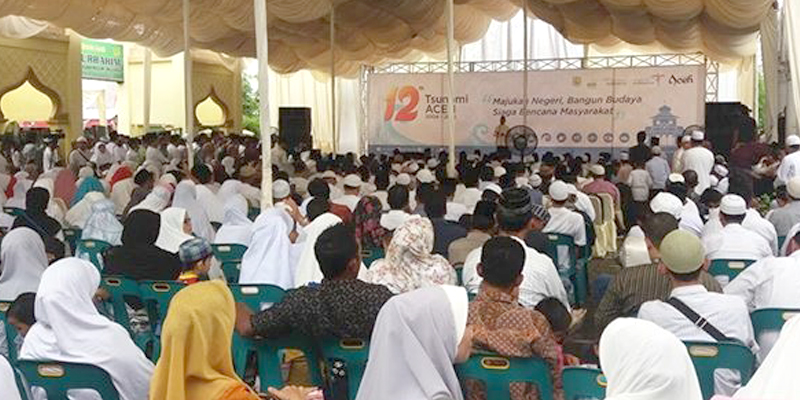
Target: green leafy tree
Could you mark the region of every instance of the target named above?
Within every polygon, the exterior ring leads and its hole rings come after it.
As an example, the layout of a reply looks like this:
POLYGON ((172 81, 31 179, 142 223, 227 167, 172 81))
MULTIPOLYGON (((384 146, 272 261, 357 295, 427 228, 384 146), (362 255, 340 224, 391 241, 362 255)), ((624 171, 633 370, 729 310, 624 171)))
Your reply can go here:
POLYGON ((259 108, 259 96, 258 91, 253 88, 252 81, 256 78, 253 76, 245 73, 243 76, 242 83, 243 87, 242 92, 243 119, 242 124, 243 128, 258 134, 260 133, 259 108))

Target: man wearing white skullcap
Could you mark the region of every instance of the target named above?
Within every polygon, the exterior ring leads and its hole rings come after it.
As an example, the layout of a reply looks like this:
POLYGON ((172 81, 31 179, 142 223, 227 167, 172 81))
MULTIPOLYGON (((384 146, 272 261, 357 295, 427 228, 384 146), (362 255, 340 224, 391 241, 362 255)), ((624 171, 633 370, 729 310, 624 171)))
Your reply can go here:
POLYGON ((346 206, 352 212, 354 212, 357 205, 361 198, 360 195, 360 190, 363 183, 360 177, 355 174, 348 174, 343 180, 344 195, 332 200, 333 203, 346 206))
POLYGON ((551 201, 551 206, 548 210, 550 214, 550 220, 542 231, 546 233, 554 233, 561 234, 572 237, 576 246, 587 246, 586 230, 583 217, 578 213, 567 208, 566 204, 569 199, 571 190, 565 182, 558 180, 551 183, 549 190, 549 194, 551 201))
POLYGON ((672 172, 681 173, 683 169, 682 158, 685 151, 691 148, 691 135, 685 135, 678 138, 677 149, 673 155, 672 162, 672 172))
POLYGON ((703 146, 704 140, 704 132, 699 130, 692 133, 692 148, 685 151, 682 157, 682 173, 689 170, 693 170, 697 173, 698 179, 698 183, 694 190, 697 195, 701 195, 706 189, 710 187, 710 181, 709 177, 715 164, 714 154, 709 150, 703 146))
MULTIPOLYGON (((711 260, 723 259, 732 260, 758 260, 772 256, 772 250, 767 240, 741 225, 747 213, 747 206, 745 200, 739 195, 729 194, 722 197, 720 209, 720 221, 723 226, 722 230, 703 238, 707 258, 711 260)), ((720 281, 723 285, 727 283, 727 278, 720 281)))
POLYGON ((666 185, 666 181, 667 177, 670 173, 670 168, 666 159, 662 155, 662 149, 658 146, 654 146, 652 149, 652 157, 645 163, 645 168, 649 174, 653 182, 652 189, 657 190, 663 190, 666 185))
POLYGON ((796 135, 791 135, 786 138, 786 152, 787 154, 783 159, 777 171, 777 176, 778 184, 782 182, 785 183, 795 176, 800 175, 800 148, 800 138, 796 135))
POLYGON ((665 212, 680 220, 683 212, 683 204, 677 196, 667 192, 660 192, 650 200, 650 208, 653 213, 665 212))
POLYGON ((800 222, 800 176, 795 176, 786 183, 786 188, 791 201, 782 207, 774 210, 768 215, 768 220, 775 226, 776 232, 779 237, 785 237, 794 225, 800 222))
POLYGON ((272 187, 273 201, 276 203, 283 201, 289 197, 291 193, 290 185, 285 179, 280 179, 273 182, 272 187))
MULTIPOLYGON (((710 342, 736 340, 747 346, 754 352, 758 351, 749 314, 746 305, 742 299, 735 296, 709 292, 699 281, 699 277, 706 264, 703 245, 693 234, 680 230, 676 230, 667 235, 663 240, 659 248, 661 258, 660 271, 669 276, 672 284, 672 290, 668 301, 655 300, 644 303, 639 310, 638 318, 651 321, 674 334, 682 341, 697 341, 710 342)), ((727 370, 719 370, 715 375, 715 391, 717 395, 730 396, 737 390, 741 380, 738 372, 727 370)))
POLYGON ((589 167, 589 171, 594 180, 583 187, 583 192, 590 194, 595 194, 606 193, 612 196, 612 197, 616 206, 620 204, 620 193, 618 187, 606 179, 606 170, 601 164, 594 164, 589 167))

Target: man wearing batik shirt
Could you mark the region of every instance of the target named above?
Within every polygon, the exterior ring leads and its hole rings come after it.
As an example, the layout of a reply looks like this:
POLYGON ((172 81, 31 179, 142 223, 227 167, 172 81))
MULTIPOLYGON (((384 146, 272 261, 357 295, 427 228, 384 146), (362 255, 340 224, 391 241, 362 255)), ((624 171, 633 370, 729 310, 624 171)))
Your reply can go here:
POLYGON ((338 223, 324 231, 319 237, 315 246, 315 253, 324 276, 323 280, 319 285, 307 286, 288 291, 282 301, 254 315, 244 304, 237 304, 237 330, 242 336, 274 337, 292 333, 299 333, 311 337, 370 338, 379 310, 393 294, 385 286, 366 283, 357 279, 361 262, 358 248, 353 229, 338 223))
MULTIPOLYGON (((533 356, 541 357, 550 366, 552 381, 555 387, 554 398, 562 400, 560 348, 546 317, 537 311, 526 308, 518 304, 519 287, 523 280, 522 272, 525 261, 525 251, 522 245, 513 239, 506 237, 495 237, 485 243, 482 250, 481 261, 478 265, 478 274, 483 278, 478 295, 469 307, 468 324, 473 330, 473 342, 476 350, 486 350, 498 353, 503 356, 529 358, 533 356)), ((525 383, 513 383, 511 387, 511 400, 531 400, 539 398, 536 387, 525 383)), ((468 380, 466 386, 469 400, 487 399, 480 383, 468 380)))

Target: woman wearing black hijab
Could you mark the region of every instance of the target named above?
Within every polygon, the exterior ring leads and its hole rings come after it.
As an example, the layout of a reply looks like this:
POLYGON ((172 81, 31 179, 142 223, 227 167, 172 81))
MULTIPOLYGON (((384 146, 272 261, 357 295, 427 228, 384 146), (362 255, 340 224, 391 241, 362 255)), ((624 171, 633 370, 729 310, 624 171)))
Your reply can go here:
POLYGON ((105 268, 103 272, 106 275, 120 275, 137 280, 176 280, 181 272, 181 264, 177 255, 170 253, 155 246, 160 228, 160 215, 148 210, 135 210, 129 214, 125 221, 121 240, 123 245, 111 248, 106 255, 105 268))
POLYGON ((56 236, 61 229, 61 226, 59 222, 46 214, 46 209, 49 203, 50 197, 49 192, 44 188, 37 187, 29 189, 26 195, 26 209, 24 214, 16 218, 13 225, 13 228, 24 226, 32 229, 39 233, 43 240, 47 240, 56 236))

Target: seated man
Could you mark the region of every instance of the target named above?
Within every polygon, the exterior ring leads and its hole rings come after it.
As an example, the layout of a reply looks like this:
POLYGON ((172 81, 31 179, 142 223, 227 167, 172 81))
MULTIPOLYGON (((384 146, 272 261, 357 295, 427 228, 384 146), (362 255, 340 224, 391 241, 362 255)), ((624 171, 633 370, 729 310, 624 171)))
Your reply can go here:
MULTIPOLYGON (((738 296, 744 299, 751 313, 756 310, 770 308, 800 308, 800 265, 800 234, 787 239, 787 257, 763 259, 749 266, 726 286, 724 292, 728 294, 738 296)), ((779 331, 764 331, 757 339, 761 351, 759 355, 763 361, 777 340, 779 331)))
POLYGON ((448 248, 448 260, 454 268, 460 269, 463 265, 469 253, 475 249, 483 246, 483 244, 491 238, 495 227, 495 220, 494 215, 496 207, 495 203, 487 201, 479 201, 476 206, 471 219, 471 229, 465 237, 456 240, 451 243, 448 248))
POLYGON ((786 185, 786 191, 791 201, 785 205, 772 211, 768 216, 768 219, 775 227, 777 235, 785 237, 794 225, 800 222, 800 176, 795 176, 786 185))
POLYGON ((431 220, 434 231, 434 244, 433 253, 441 255, 446 258, 449 256, 448 249, 451 243, 458 239, 465 237, 467 233, 466 229, 457 222, 449 221, 445 219, 446 211, 446 198, 444 194, 441 190, 434 190, 428 194, 424 204, 426 216, 431 220))
POLYGON ((361 263, 359 249, 352 229, 342 224, 337 224, 324 231, 317 240, 314 250, 324 277, 320 285, 302 287, 288 291, 281 302, 255 314, 243 304, 237 304, 237 331, 244 336, 274 337, 295 332, 311 337, 370 338, 379 309, 393 295, 386 287, 367 283, 356 279, 361 263))
MULTIPOLYGON (((546 318, 540 312, 526 308, 518 304, 518 289, 523 281, 522 271, 525 263, 525 252, 523 246, 515 240, 508 237, 495 237, 484 243, 480 263, 477 267, 478 274, 483 278, 478 295, 469 307, 468 324, 472 329, 474 347, 480 350, 487 350, 511 357, 542 357, 549 365, 556 392, 561 392, 561 382, 560 347, 546 318)), ((526 384, 511 384, 512 399, 519 400, 538 398, 533 392, 536 387, 526 384)), ((473 381, 467 381, 468 399, 481 399, 481 385, 473 381)), ((559 398, 564 395, 558 394, 554 397, 559 398)))
MULTIPOLYGON (((523 281, 519 288, 519 303, 527 308, 533 309, 543 298, 554 297, 560 300, 566 308, 570 309, 566 290, 551 259, 546 255, 525 244, 524 240, 534 228, 535 221, 531 200, 526 190, 521 188, 513 188, 504 190, 499 202, 497 212, 497 221, 500 231, 498 235, 509 237, 522 245, 525 251, 525 263, 523 271, 523 281)), ((462 272, 464 285, 471 293, 477 293, 482 279, 477 272, 477 266, 481 260, 482 248, 477 248, 467 255, 462 272)))
MULTIPOLYGON (((664 301, 670 296, 671 287, 669 277, 659 272, 658 262, 634 267, 624 268, 614 276, 613 281, 604 295, 595 313, 595 323, 600 332, 616 318, 636 316, 640 306, 647 301, 656 300, 664 301)), ((645 233, 645 240, 650 260, 659 260, 661 256, 658 249, 665 236, 678 229, 678 221, 671 215, 665 212, 660 212, 645 218, 642 227, 645 233)), ((721 293, 722 289, 717 281, 712 278, 706 271, 701 271, 699 279, 701 283, 708 291, 721 293)))
MULTIPOLYGON (((772 250, 767 240, 748 229, 743 227, 742 223, 746 216, 747 210, 745 201, 741 196, 729 194, 723 197, 721 203, 719 217, 724 229, 720 231, 703 237, 703 242, 706 252, 706 258, 713 260, 721 259, 738 260, 758 260, 772 256, 772 250)), ((719 278, 724 287, 728 282, 727 277, 719 278)))
MULTIPOLYGON (((659 247, 661 258, 660 271, 669 275, 673 288, 668 301, 655 300, 644 303, 639 310, 638 318, 651 321, 671 332, 684 341, 703 341, 707 342, 730 341, 738 341, 748 347, 757 354, 758 350, 747 306, 741 298, 725 294, 711 293, 700 284, 699 276, 706 264, 702 242, 691 233, 677 229, 666 236, 659 247)), ((715 373, 715 393, 730 396, 738 389, 741 381, 737 371, 720 370, 715 373)))

